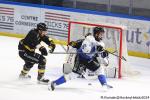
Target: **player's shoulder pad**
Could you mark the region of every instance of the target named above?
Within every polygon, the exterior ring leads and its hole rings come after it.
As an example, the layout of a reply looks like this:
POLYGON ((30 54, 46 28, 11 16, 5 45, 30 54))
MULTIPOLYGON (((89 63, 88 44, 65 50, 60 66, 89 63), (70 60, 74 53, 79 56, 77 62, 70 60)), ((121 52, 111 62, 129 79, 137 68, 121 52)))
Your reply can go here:
POLYGON ((29 31, 32 32, 36 32, 38 31, 34 28, 33 28, 29 31))
POLYGON ((36 35, 38 33, 36 29, 32 29, 28 32, 31 34, 35 34, 36 35))
POLYGON ((84 39, 80 39, 75 42, 78 43, 85 41, 84 40, 84 39))
POLYGON ((85 40, 91 42, 96 42, 94 37, 91 35, 90 35, 86 37, 85 40))
POLYGON ((85 38, 88 36, 92 35, 92 33, 87 33, 85 36, 85 38))

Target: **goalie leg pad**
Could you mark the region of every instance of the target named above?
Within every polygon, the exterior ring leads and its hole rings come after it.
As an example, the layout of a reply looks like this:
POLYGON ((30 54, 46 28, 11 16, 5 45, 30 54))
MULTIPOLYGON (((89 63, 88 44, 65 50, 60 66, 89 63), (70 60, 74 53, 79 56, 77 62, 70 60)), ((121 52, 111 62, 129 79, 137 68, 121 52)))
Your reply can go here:
MULTIPOLYGON (((67 57, 67 62, 63 64, 63 72, 64 74, 68 74, 71 73, 74 66, 76 54, 69 54, 67 57)), ((67 52, 76 52, 76 50, 72 48, 72 49, 67 52)))
POLYGON ((66 63, 64 63, 63 66, 63 72, 64 74, 68 74, 72 72, 72 64, 66 63))
POLYGON ((117 74, 117 68, 115 67, 108 67, 105 69, 105 73, 106 77, 111 78, 116 78, 117 74))

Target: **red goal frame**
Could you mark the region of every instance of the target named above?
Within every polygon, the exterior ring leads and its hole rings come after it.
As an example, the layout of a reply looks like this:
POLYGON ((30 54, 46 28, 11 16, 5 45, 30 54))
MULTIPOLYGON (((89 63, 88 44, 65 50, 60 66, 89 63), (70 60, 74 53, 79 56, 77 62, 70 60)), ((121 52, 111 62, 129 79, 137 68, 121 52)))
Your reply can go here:
POLYGON ((120 27, 107 25, 97 24, 88 23, 82 22, 73 21, 69 21, 68 24, 68 42, 67 40, 68 44, 70 41, 71 27, 72 24, 76 24, 87 25, 94 26, 98 26, 106 28, 112 28, 116 29, 120 31, 119 34, 120 32, 120 39, 119 44, 120 42, 119 47, 120 45, 119 50, 119 57, 118 60, 119 58, 118 63, 118 78, 121 78, 122 76, 122 58, 121 60, 122 54, 122 44, 123 40, 122 42, 123 37, 122 39, 123 34, 122 36, 123 32, 123 29, 120 27))

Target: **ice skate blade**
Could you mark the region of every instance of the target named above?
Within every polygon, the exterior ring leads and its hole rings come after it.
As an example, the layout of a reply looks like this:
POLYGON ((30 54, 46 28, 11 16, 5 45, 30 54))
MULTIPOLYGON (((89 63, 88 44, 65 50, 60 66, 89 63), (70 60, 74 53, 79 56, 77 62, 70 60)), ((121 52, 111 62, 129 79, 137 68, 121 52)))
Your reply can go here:
POLYGON ((48 82, 37 81, 37 84, 46 85, 48 85, 48 82))
POLYGON ((31 80, 31 76, 27 75, 29 76, 21 76, 20 74, 19 79, 20 80, 31 80))
POLYGON ((54 91, 55 89, 54 83, 52 82, 51 81, 48 85, 48 90, 50 91, 54 91))

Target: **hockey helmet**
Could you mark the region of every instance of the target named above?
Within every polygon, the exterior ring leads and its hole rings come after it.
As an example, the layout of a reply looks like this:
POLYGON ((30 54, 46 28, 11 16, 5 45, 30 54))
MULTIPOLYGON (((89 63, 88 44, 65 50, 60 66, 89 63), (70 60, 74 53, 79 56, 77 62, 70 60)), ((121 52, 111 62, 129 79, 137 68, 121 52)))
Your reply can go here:
POLYGON ((105 31, 104 30, 102 27, 96 26, 98 27, 94 27, 93 30, 93 35, 96 41, 98 41, 102 40, 102 36, 105 31))
POLYGON ((37 25, 37 29, 43 31, 47 31, 48 28, 46 24, 44 23, 38 23, 37 25))

